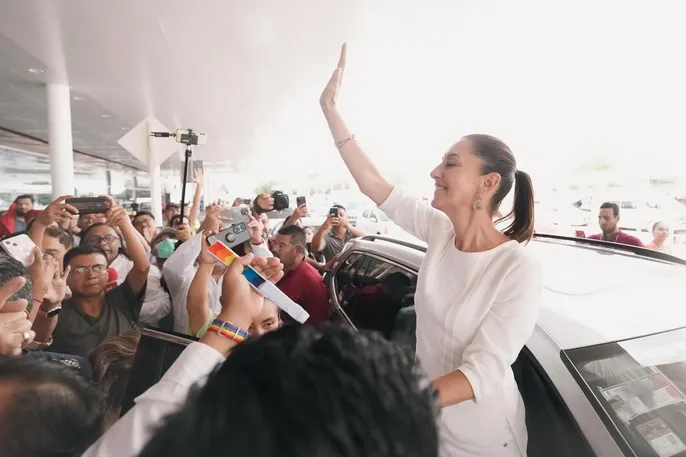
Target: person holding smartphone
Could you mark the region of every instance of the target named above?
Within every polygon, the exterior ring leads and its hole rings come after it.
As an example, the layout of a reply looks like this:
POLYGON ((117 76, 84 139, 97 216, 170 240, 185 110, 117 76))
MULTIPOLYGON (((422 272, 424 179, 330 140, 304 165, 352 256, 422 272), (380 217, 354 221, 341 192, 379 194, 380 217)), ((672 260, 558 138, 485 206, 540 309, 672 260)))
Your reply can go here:
POLYGON ((524 406, 511 367, 535 327, 541 290, 541 269, 522 244, 530 240, 534 231, 534 203, 532 182, 527 174, 517 169, 515 156, 502 141, 487 135, 468 135, 450 147, 430 175, 436 185, 431 205, 405 194, 382 176, 351 133, 337 109, 337 99, 346 62, 346 45, 342 46, 339 63, 321 96, 320 103, 339 153, 362 192, 370 198, 398 225, 429 245, 419 272, 415 296, 416 318, 416 355, 438 391, 442 408, 442 457, 478 456, 526 456, 527 440, 524 406), (502 233, 495 225, 493 217, 505 197, 514 188, 512 223, 502 233))
POLYGON ((348 219, 346 209, 341 205, 333 205, 325 222, 319 228, 312 240, 312 250, 315 252, 321 252, 327 263, 331 263, 342 250, 346 243, 352 239, 365 236, 364 232, 352 226, 348 219))

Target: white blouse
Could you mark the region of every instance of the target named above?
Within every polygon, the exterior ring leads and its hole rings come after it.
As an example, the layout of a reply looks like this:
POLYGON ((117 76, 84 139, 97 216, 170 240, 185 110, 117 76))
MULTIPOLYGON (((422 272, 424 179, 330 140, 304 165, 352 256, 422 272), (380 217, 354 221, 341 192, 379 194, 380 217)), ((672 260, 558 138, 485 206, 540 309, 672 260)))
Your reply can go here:
POLYGON ((432 379, 460 369, 473 387, 475 399, 442 409, 442 457, 483 456, 525 456, 527 440, 524 405, 518 390, 511 367, 533 330, 537 318, 541 284, 541 267, 529 255, 525 247, 512 240, 488 251, 472 253, 462 252, 455 247, 455 235, 452 224, 445 214, 414 198, 406 196, 396 187, 380 207, 395 223, 429 245, 419 272, 415 301, 417 319, 416 354, 420 363, 432 379))

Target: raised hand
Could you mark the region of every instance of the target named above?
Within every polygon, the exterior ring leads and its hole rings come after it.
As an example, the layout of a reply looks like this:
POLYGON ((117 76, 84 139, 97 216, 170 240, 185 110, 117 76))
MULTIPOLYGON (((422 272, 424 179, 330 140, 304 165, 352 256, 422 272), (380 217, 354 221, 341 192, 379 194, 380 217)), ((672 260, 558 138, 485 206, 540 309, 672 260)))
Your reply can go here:
POLYGON ((77 214, 78 210, 71 205, 64 203, 66 199, 72 198, 72 196, 62 196, 49 204, 36 218, 34 223, 46 227, 50 226, 54 223, 57 223, 61 226, 67 226, 71 224, 73 215, 77 214))
POLYGON ((278 258, 272 258, 266 259, 249 254, 234 261, 224 274, 221 302, 222 306, 222 312, 243 317, 247 322, 251 322, 253 318, 260 314, 264 305, 264 297, 254 289, 250 285, 242 274, 243 269, 245 265, 250 265, 266 279, 274 283, 278 282, 283 276, 283 265, 278 258))
POLYGON ((203 186, 204 184, 204 174, 202 169, 199 168, 195 170, 193 178, 193 182, 197 185, 199 186, 203 186))
POLYGON ((330 79, 320 97, 320 104, 323 110, 332 109, 336 107, 337 99, 341 84, 346 63, 347 49, 347 44, 343 43, 337 67, 334 71, 330 79))
MULTIPOLYGON (((67 266, 62 274, 59 274, 59 270, 58 268, 48 288, 48 290, 43 299, 43 304, 42 306, 44 310, 48 310, 60 303, 64 300, 67 294, 67 286, 66 281, 71 269, 71 266, 67 266)), ((53 262, 57 261, 51 258, 53 262)))
POLYGON ((26 280, 22 277, 16 277, 0 286, 0 355, 16 356, 21 355, 21 350, 33 341, 35 334, 31 329, 32 323, 25 310, 27 306, 27 302, 23 299, 12 302, 7 302, 13 295, 24 287, 26 280))
POLYGON ((181 224, 176 227, 176 235, 178 240, 182 242, 184 242, 190 239, 192 235, 191 232, 190 226, 187 224, 181 224))
POLYGON ((110 225, 122 229, 127 226, 132 226, 132 222, 128 213, 123 207, 119 206, 116 202, 112 197, 108 197, 110 207, 106 213, 107 221, 110 225))
POLYGON ((262 236, 264 229, 264 224, 259 220, 255 218, 251 215, 249 215, 249 221, 247 225, 251 236, 251 243, 256 245, 260 244, 264 241, 262 236))
POLYGON ((201 245, 201 250, 199 258, 199 263, 204 264, 213 265, 217 263, 216 258, 209 252, 207 238, 212 235, 216 235, 217 232, 212 230, 202 232, 201 245))

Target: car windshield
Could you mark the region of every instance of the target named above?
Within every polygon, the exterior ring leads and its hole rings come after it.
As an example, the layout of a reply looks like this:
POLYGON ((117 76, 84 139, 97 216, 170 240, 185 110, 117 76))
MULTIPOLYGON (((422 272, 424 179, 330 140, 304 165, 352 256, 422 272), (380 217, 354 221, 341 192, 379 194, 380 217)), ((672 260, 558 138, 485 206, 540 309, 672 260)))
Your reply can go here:
POLYGON ((590 399, 605 411, 618 430, 622 439, 617 439, 621 447, 626 442, 637 456, 653 456, 666 457, 686 455, 686 328, 664 333, 608 344, 565 351, 567 363, 578 381, 586 391, 590 399))

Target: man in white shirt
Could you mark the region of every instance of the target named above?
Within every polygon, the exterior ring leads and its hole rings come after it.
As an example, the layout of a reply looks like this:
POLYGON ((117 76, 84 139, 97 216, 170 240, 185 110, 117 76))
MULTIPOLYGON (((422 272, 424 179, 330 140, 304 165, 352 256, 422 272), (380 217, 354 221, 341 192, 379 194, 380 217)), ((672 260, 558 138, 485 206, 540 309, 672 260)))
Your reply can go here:
MULTIPOLYGON (((187 297, 197 270, 196 262, 201 251, 203 233, 221 229, 221 225, 217 214, 208 207, 205 221, 201 227, 202 231, 179 246, 171 257, 166 260, 163 267, 163 273, 171 296, 174 321, 174 332, 188 334, 188 328, 187 297)), ((262 237, 262 225, 253 218, 248 225, 251 235, 251 247, 254 254, 259 257, 270 258, 272 255, 262 237)), ((211 309, 217 313, 222 309, 219 302, 224 266, 218 263, 214 276, 215 280, 209 282, 207 302, 211 309)))

